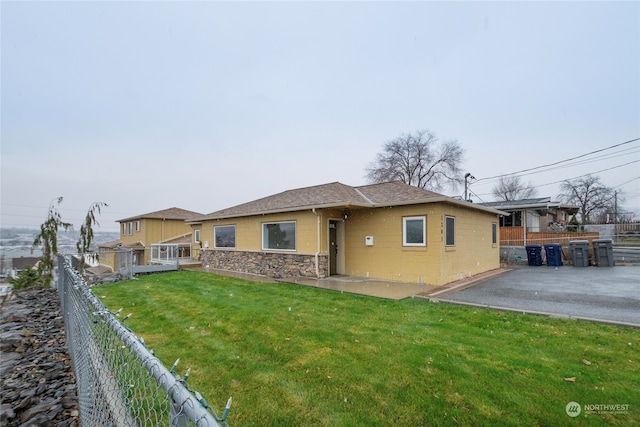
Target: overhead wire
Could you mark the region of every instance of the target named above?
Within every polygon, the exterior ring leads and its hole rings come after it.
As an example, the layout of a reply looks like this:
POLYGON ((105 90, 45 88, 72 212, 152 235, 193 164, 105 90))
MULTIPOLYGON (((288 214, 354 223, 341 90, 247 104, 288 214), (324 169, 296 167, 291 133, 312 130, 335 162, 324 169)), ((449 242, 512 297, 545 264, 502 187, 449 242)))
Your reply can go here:
MULTIPOLYGON (((547 164, 510 173, 476 179, 475 182, 488 181, 488 180, 497 179, 508 176, 521 175, 525 175, 526 172, 532 172, 541 169, 554 170, 549 168, 566 163, 592 155, 616 148, 622 146, 638 141, 640 141, 640 138, 636 138, 617 144, 611 145, 611 146, 596 150, 583 154, 566 159, 547 164)), ((608 157, 612 154, 618 154, 624 151, 633 150, 638 147, 632 147, 629 149, 621 150, 620 152, 607 154, 608 157)), ((601 160, 597 158, 587 161, 589 162, 596 161, 596 159, 601 160)))

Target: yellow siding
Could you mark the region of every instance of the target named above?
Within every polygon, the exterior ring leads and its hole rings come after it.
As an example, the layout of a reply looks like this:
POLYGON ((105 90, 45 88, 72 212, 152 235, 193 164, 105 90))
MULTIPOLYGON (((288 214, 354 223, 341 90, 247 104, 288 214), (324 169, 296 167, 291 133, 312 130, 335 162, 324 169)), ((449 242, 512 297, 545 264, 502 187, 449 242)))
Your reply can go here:
POLYGON ((340 229, 344 234, 339 244, 339 254, 344 257, 344 265, 340 272, 349 275, 396 281, 442 285, 472 275, 499 268, 499 246, 492 243, 492 223, 498 223, 496 215, 452 204, 439 203, 419 205, 368 209, 351 209, 345 220, 343 211, 338 209, 306 211, 209 221, 193 227, 200 229, 201 243, 208 242, 208 249, 214 249, 214 226, 236 225, 236 247, 230 250, 262 252, 262 224, 266 222, 296 221, 296 254, 328 254, 328 232, 330 220, 342 221, 340 229), (403 247, 403 216, 425 216, 427 230, 426 247, 403 247), (455 247, 445 247, 444 236, 444 223, 446 214, 456 218, 455 247), (367 246, 364 239, 368 236, 373 236, 374 242, 372 246, 367 246))
POLYGON ((496 215, 482 212, 454 205, 440 204, 437 212, 441 234, 441 246, 442 250, 441 267, 441 280, 440 284, 444 284, 487 271, 499 268, 499 244, 492 244, 492 224, 499 222, 496 215), (444 228, 445 216, 453 216, 455 220, 455 247, 445 247, 444 240, 444 228))
POLYGON ((204 242, 208 242, 209 249, 214 249, 214 226, 236 225, 236 247, 231 250, 254 251, 262 251, 262 224, 267 222, 296 221, 296 249, 295 253, 304 254, 314 254, 317 252, 318 216, 311 211, 296 212, 247 217, 218 220, 206 221, 200 226, 201 232, 201 241, 204 248, 204 242))
POLYGON ((446 204, 383 208, 372 210, 356 210, 351 213, 346 223, 346 274, 350 275, 406 282, 422 282, 434 285, 442 285, 467 276, 494 269, 499 267, 499 248, 491 243, 491 224, 497 221, 496 215, 446 204), (423 247, 403 247, 402 236, 403 216, 426 216, 427 226, 427 245, 423 247), (456 217, 456 247, 444 248, 444 215, 450 215, 456 217), (366 236, 373 236, 374 242, 373 246, 364 245, 366 236))
MULTIPOLYGON (((160 219, 148 219, 140 219, 140 230, 136 232, 136 220, 126 222, 127 226, 127 233, 122 235, 122 222, 120 226, 120 239, 122 246, 126 246, 135 244, 139 242, 147 248, 154 244, 160 243, 192 232, 192 228, 184 220, 160 219), (132 234, 129 234, 129 222, 132 222, 132 234)), ((144 265, 148 263, 150 254, 149 250, 145 250, 144 259, 137 259, 138 265, 144 265)))

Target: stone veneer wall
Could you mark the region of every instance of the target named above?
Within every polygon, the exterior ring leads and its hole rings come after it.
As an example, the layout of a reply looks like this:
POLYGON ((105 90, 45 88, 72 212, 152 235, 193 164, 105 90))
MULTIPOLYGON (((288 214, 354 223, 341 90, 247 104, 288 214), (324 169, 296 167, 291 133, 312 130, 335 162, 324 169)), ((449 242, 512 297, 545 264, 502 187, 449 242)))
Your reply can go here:
MULTIPOLYGON (((316 273, 315 255, 310 255, 282 253, 216 250, 201 250, 202 265, 211 268, 245 273, 262 275, 275 278, 294 277, 307 277, 314 278, 318 277, 316 273)), ((328 277, 328 255, 318 255, 319 277, 328 277)))

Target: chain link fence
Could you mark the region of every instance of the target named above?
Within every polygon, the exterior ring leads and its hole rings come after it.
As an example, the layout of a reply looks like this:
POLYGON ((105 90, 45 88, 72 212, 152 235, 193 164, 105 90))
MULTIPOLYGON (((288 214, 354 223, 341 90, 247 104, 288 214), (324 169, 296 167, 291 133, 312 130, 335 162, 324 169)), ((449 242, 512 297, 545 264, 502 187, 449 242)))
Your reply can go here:
POLYGON ((134 334, 95 297, 77 271, 73 268, 70 255, 60 255, 58 259, 58 287, 65 324, 67 343, 76 376, 81 422, 84 426, 168 426, 182 427, 193 426, 227 426, 226 419, 231 402, 230 398, 221 417, 211 408, 200 394, 189 390, 186 384, 188 374, 183 378, 178 377, 174 372, 177 363, 168 371, 146 346, 143 341, 134 334))

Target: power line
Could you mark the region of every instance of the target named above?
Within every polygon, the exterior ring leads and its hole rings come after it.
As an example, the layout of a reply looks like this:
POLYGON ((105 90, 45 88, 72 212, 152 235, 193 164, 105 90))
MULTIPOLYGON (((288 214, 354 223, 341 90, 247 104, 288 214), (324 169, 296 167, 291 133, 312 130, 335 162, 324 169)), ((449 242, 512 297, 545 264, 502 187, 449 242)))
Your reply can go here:
MULTIPOLYGON (((635 160, 630 162, 612 167, 589 173, 574 177, 562 180, 549 183, 530 186, 532 188, 536 188, 543 187, 551 185, 559 184, 565 182, 595 174, 612 170, 632 164, 640 162, 640 160, 635 160)), ((635 180, 640 179, 640 177, 636 177, 622 184, 616 186, 614 187, 619 187, 635 180)), ((492 195, 492 193, 482 193, 482 195, 492 195)))
POLYGON ((567 159, 536 167, 530 168, 515 172, 511 173, 505 174, 489 177, 477 179, 476 182, 493 179, 497 179, 505 176, 521 174, 528 172, 534 171, 538 169, 548 168, 552 166, 555 166, 585 157, 591 155, 608 150, 621 146, 634 142, 639 141, 640 138, 636 138, 631 140, 630 140, 617 144, 604 148, 587 153, 567 159))

